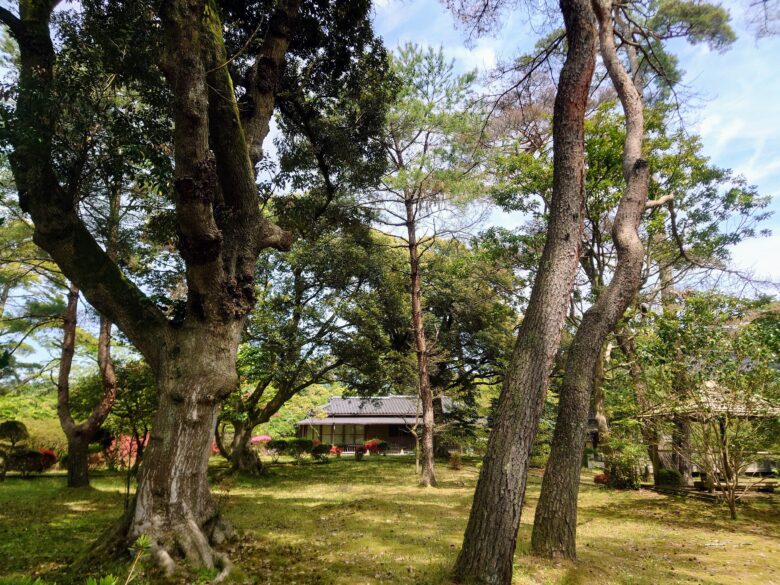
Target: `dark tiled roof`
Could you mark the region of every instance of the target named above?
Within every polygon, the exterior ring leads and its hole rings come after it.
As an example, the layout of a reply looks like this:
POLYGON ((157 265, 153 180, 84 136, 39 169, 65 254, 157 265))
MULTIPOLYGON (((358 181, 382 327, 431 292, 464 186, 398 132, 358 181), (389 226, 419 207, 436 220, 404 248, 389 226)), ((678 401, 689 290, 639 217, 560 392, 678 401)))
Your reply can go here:
MULTIPOLYGON (((415 416, 418 411, 418 396, 410 396, 394 395, 390 396, 365 398, 357 397, 331 397, 328 403, 322 408, 330 417, 351 416, 415 416)), ((446 397, 442 399, 444 413, 450 412, 452 408, 452 400, 446 397)))
POLYGON ((352 417, 348 416, 335 416, 327 418, 306 418, 296 423, 296 426, 311 425, 330 425, 332 424, 337 426, 354 424, 363 425, 396 424, 401 425, 413 426, 417 420, 415 417, 389 416, 356 416, 352 417))

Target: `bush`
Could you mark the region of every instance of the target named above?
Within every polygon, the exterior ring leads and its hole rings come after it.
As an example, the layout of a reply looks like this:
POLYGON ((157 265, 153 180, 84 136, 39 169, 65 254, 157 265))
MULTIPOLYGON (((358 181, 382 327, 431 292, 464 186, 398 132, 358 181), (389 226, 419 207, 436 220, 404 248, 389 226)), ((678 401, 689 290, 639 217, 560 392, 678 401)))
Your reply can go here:
POLYGON ((18 448, 9 452, 6 458, 6 470, 19 471, 25 477, 35 472, 41 473, 52 467, 57 461, 56 456, 52 450, 38 450, 22 448, 18 448))
POLYGON ((462 467, 462 461, 461 456, 459 452, 455 451, 450 456, 448 467, 454 470, 460 470, 462 467))
POLYGON ((679 471, 675 469, 662 468, 659 471, 655 480, 657 485, 674 487, 682 485, 682 477, 679 471))
POLYGON ((369 453, 374 454, 378 454, 385 455, 389 449, 389 445, 386 441, 379 439, 375 439, 368 440, 365 444, 365 448, 369 453))
POLYGON ((355 459, 359 461, 362 460, 367 451, 366 447, 362 445, 359 445, 355 447, 355 459))
POLYGON ((331 452, 332 446, 328 444, 324 444, 320 443, 312 447, 311 452, 312 458, 317 461, 324 463, 328 461, 328 456, 331 452))
POLYGON ((288 441, 287 452, 298 462, 307 453, 311 452, 314 446, 314 444, 312 440, 301 438, 295 438, 288 441))
POLYGON ((267 451, 272 458, 272 462, 276 463, 281 455, 286 452, 288 448, 288 442, 282 439, 274 439, 276 440, 269 441, 266 447, 267 451))
POLYGON ((605 472, 608 478, 608 485, 615 489, 640 489, 640 469, 645 455, 645 451, 643 446, 628 439, 614 436, 609 439, 608 455, 605 459, 605 472))
POLYGON ((343 452, 343 448, 339 447, 340 446, 333 445, 330 450, 330 454, 335 456, 340 458, 343 452))
POLYGON ((608 474, 604 473, 602 473, 595 476, 594 477, 594 483, 595 483, 599 485, 608 485, 609 483, 609 479, 608 474))

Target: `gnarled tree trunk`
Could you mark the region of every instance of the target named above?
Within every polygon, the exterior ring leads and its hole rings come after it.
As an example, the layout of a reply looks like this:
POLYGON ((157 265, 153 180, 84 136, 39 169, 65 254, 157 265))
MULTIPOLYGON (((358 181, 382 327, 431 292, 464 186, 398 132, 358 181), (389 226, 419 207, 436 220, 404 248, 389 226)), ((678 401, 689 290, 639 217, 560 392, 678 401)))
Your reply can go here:
POLYGON ((593 11, 589 0, 561 0, 569 51, 560 76, 553 117, 554 164, 553 191, 546 241, 536 279, 500 396, 496 418, 481 471, 462 547, 454 568, 455 576, 459 581, 495 585, 508 585, 512 579, 512 567, 527 476, 528 461, 542 411, 553 360, 557 352, 577 267, 584 212, 584 119, 595 62, 596 36, 593 11))
POLYGON ((537 506, 531 544, 534 553, 542 556, 574 559, 576 555, 577 500, 582 458, 587 429, 588 415, 597 370, 606 338, 622 317, 640 287, 644 248, 638 230, 646 204, 649 184, 649 170, 647 162, 641 158, 641 148, 644 132, 644 121, 642 97, 618 58, 614 42, 612 1, 594 2, 599 25, 599 36, 602 58, 619 97, 626 117, 626 135, 623 160, 623 173, 626 184, 613 224, 612 235, 618 258, 614 275, 608 286, 601 291, 596 301, 585 313, 569 350, 560 397, 557 420, 548 464, 545 470, 540 498, 537 506))
POLYGON ((210 492, 207 474, 213 434, 221 402, 233 388, 237 380, 235 365, 237 345, 242 323, 236 322, 220 327, 183 329, 171 338, 165 349, 168 356, 157 375, 160 404, 154 420, 148 445, 146 449, 128 535, 130 539, 146 533, 153 541, 152 551, 159 564, 168 572, 173 571, 172 551, 180 551, 194 566, 230 568, 227 559, 212 549, 210 544, 222 542, 232 535, 232 529, 222 521, 210 492))
POLYGON ((73 185, 61 183, 55 167, 54 137, 59 119, 54 46, 49 25, 56 0, 27 0, 19 3, 20 16, 0 8, 0 20, 7 26, 20 48, 18 92, 10 132, 13 149, 10 159, 22 209, 34 219, 34 242, 44 249, 99 313, 117 325, 144 356, 156 378, 161 401, 140 476, 135 505, 92 554, 111 548, 126 553, 128 543, 143 532, 151 537, 153 555, 169 574, 174 571, 176 555, 185 557, 193 567, 230 566, 210 545, 231 533, 221 521, 208 489, 207 463, 219 405, 238 380, 234 362, 244 320, 254 305, 254 266, 260 252, 266 248, 289 249, 292 237, 264 217, 258 203, 253 162, 258 160, 272 113, 292 27, 298 11, 299 0, 277 1, 248 77, 251 81, 245 95, 251 106, 240 112, 230 76, 218 8, 213 0, 173 0, 158 4, 165 45, 162 66, 172 92, 173 136, 175 165, 174 194, 177 247, 186 266, 187 302, 184 319, 173 324, 127 276, 95 239, 78 214, 78 202, 73 185))

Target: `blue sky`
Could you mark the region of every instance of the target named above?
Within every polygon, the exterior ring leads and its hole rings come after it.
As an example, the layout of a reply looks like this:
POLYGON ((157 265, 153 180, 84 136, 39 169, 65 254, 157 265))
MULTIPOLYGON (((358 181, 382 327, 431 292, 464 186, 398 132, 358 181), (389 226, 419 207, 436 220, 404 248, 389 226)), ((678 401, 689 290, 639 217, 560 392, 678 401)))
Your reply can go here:
MULTIPOLYGON (((690 132, 702 135, 705 154, 716 164, 742 174, 765 195, 772 196, 771 208, 775 213, 766 226, 773 231, 773 236, 744 242, 734 250, 734 262, 738 267, 755 271, 756 276, 770 277, 780 283, 780 73, 780 37, 758 39, 747 28, 743 4, 733 2, 723 4, 729 11, 739 40, 725 53, 714 52, 702 45, 692 46, 677 40, 669 47, 680 58, 680 66, 685 72, 683 83, 692 97, 686 104, 685 123, 690 132)), ((436 0, 377 0, 375 11, 375 28, 390 48, 406 42, 440 46, 460 70, 488 69, 496 63, 531 49, 539 36, 528 23, 528 14, 522 8, 505 14, 502 29, 491 36, 477 39, 467 46, 466 35, 443 5, 436 0)))

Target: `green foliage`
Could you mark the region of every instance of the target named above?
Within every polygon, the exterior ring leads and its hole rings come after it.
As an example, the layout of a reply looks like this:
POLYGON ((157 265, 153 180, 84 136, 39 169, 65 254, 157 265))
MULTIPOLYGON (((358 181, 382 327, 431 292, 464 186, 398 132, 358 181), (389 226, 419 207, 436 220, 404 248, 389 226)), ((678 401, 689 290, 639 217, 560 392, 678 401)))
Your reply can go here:
POLYGON ((631 435, 624 432, 618 432, 611 435, 608 442, 608 447, 605 453, 605 472, 607 476, 607 486, 616 489, 639 489, 641 484, 640 469, 646 455, 645 447, 633 439, 631 435))
POLYGON ((317 444, 312 447, 310 452, 314 460, 324 463, 326 463, 332 447, 332 445, 328 444, 317 444))
POLYGON ((274 463, 276 463, 281 455, 287 452, 288 448, 288 441, 281 439, 275 439, 267 443, 266 447, 267 451, 271 456, 274 463))
POLYGON ((286 452, 289 454, 298 462, 302 459, 304 455, 311 452, 314 445, 312 440, 301 438, 292 438, 287 441, 287 447, 286 452))
POLYGON ((97 578, 91 576, 86 580, 85 585, 120 585, 120 581, 119 578, 112 575, 108 575, 97 578))
POLYGON ((682 482, 682 478, 680 473, 678 470, 669 468, 660 468, 655 480, 658 485, 665 486, 674 486, 672 487, 680 486, 682 482))
POLYGON ((7 441, 10 445, 11 449, 15 447, 17 443, 23 442, 29 438, 29 434, 26 425, 20 421, 12 420, 1 422, 0 425, 0 440, 7 441))

